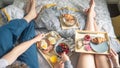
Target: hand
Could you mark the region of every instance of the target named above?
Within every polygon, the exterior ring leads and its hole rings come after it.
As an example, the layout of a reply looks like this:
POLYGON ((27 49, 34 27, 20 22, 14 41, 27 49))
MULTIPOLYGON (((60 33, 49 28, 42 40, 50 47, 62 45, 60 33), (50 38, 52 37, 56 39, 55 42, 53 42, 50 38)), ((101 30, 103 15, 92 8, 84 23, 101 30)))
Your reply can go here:
POLYGON ((61 60, 64 62, 69 61, 70 60, 68 56, 67 56, 65 52, 63 52, 61 56, 61 60))
POLYGON ((54 68, 64 68, 64 64, 61 60, 60 62, 57 62, 54 66, 54 68))
POLYGON ((110 52, 111 53, 107 56, 112 60, 113 66, 118 67, 119 65, 119 61, 118 54, 116 52, 111 49, 110 52))
POLYGON ((36 42, 40 41, 41 39, 45 37, 45 34, 39 34, 34 38, 36 42))

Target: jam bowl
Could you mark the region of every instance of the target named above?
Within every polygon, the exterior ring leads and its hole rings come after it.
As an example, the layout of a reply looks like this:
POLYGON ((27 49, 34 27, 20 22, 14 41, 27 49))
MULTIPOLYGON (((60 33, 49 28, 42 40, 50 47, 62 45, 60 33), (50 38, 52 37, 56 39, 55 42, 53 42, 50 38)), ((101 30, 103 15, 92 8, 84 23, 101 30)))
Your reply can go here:
POLYGON ((64 52, 67 54, 70 52, 69 45, 68 44, 64 42, 59 42, 61 43, 56 44, 54 48, 55 53, 59 56, 64 52))

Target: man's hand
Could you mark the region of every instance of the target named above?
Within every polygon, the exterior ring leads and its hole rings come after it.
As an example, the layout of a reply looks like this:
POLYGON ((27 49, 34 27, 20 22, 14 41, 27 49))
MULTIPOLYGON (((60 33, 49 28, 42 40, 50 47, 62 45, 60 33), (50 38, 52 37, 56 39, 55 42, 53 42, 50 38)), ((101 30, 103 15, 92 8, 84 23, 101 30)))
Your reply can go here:
POLYGON ((37 42, 44 38, 45 36, 45 34, 39 34, 34 38, 36 42, 37 42))

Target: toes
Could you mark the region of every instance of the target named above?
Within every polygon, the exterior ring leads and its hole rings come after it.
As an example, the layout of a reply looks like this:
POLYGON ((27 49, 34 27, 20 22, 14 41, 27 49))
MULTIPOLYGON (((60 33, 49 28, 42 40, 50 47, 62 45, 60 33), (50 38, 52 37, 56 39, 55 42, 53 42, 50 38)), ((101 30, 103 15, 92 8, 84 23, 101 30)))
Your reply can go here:
POLYGON ((31 2, 29 1, 28 0, 26 7, 25 6, 25 11, 27 14, 30 10, 31 4, 30 6, 31 2))
POLYGON ((89 11, 89 8, 88 8, 84 10, 84 13, 87 15, 89 11))
POLYGON ((95 4, 94 0, 91 0, 90 3, 90 7, 95 7, 95 4))

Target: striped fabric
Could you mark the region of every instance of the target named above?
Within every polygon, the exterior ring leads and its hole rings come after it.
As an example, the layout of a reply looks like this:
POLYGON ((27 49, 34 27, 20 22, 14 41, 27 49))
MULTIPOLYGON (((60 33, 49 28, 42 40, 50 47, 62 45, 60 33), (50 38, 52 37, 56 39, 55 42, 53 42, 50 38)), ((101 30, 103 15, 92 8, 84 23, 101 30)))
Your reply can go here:
POLYGON ((3 24, 7 23, 8 19, 7 21, 7 17, 1 9, 0 12, 0 26, 5 25, 3 24))
POLYGON ((116 36, 119 37, 120 37, 120 29, 119 31, 120 27, 120 15, 116 17, 114 17, 112 18, 112 22, 116 36))

